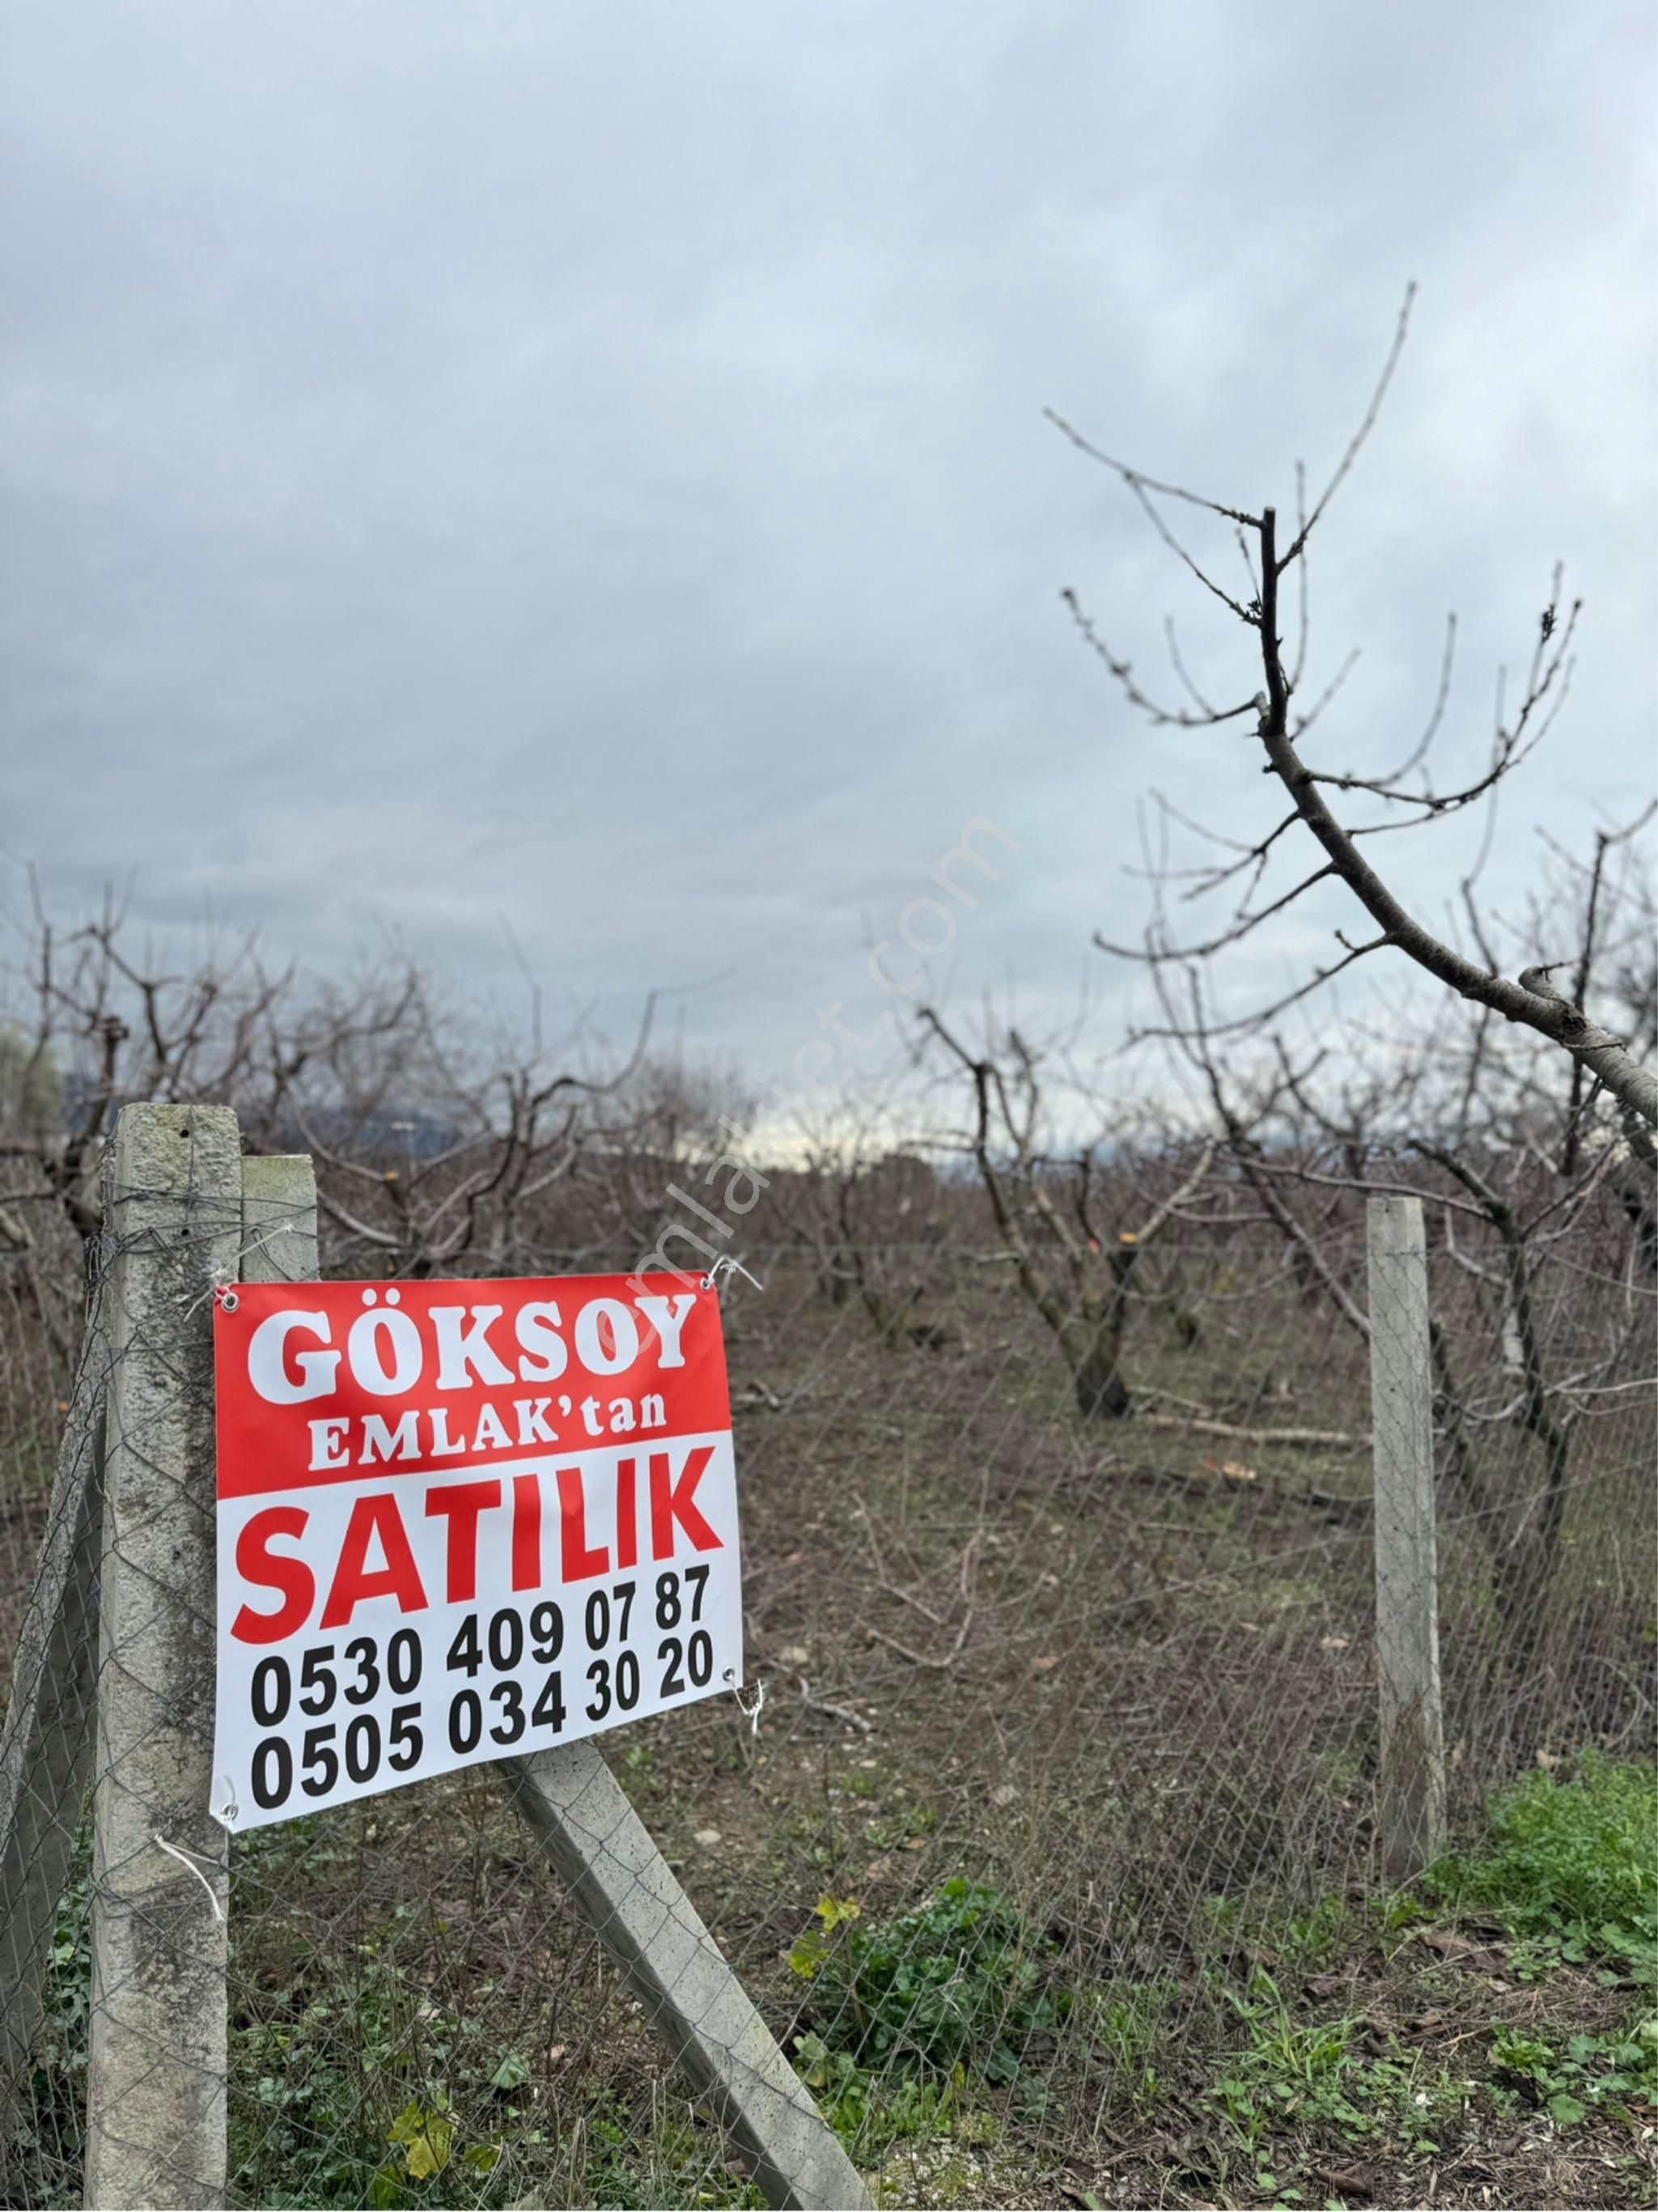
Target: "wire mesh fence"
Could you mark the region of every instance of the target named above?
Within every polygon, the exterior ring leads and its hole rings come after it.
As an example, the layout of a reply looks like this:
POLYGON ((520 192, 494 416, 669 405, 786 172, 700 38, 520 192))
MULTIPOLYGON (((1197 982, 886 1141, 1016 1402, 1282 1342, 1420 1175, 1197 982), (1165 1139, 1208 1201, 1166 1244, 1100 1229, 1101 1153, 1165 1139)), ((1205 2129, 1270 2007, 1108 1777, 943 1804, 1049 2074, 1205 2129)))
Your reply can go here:
MULTIPOLYGON (((1062 1332, 1021 1287, 1015 1258, 970 1208, 920 1236, 835 1248, 794 1234, 755 1243, 722 1294, 742 1507, 749 1691, 616 1731, 538 1808, 523 1774, 483 1765, 226 1841, 196 1784, 212 1721, 210 1284, 250 1265, 235 1137, 195 1129, 181 1172, 144 1168, 106 1226, 86 1310, 71 1238, 48 1293, 16 1272, 0 1286, 5 1395, 0 1603, 21 1633, 29 1591, 64 1588, 52 1653, 22 1638, 8 1717, 9 1775, 24 1723, 80 1746, 14 1848, 52 1892, 47 1943, 12 1971, 42 1995, 10 2037, 5 2201, 100 2203, 97 2159, 146 2098, 173 2098, 179 2162, 154 2201, 260 2205, 828 2203, 838 2167, 804 2134, 798 2172, 779 2172, 763 2142, 803 2083, 877 2202, 1030 2205, 1213 2191, 1194 2115, 1254 2148, 1224 2087, 1241 2030, 1266 2021, 1291 1977, 1318 1978, 1337 1924, 1398 1893, 1384 1828, 1370 1282, 1361 1200, 1325 1227, 1314 1272, 1261 1223, 1172 1223, 1132 1278, 1114 1323, 1119 1391, 1085 1412, 1062 1332), (696 2069, 701 2028, 776 2110, 746 2129, 741 2096, 696 2069), (222 2045, 189 2041, 202 1982, 222 1985, 222 2045), (708 1936, 758 2016, 721 2011, 708 1936), (107 1433, 73 1415, 106 1363, 107 1433), (224 2175, 190 2169, 188 2143, 222 2140, 224 2175)), ((1454 1837, 1493 1786, 1580 1754, 1653 1752, 1652 1279, 1636 1227, 1610 1197, 1542 1267, 1506 1275, 1501 1236, 1429 1207, 1424 1342, 1431 1395, 1414 1401, 1435 1469, 1439 1784, 1454 1837)), ((629 1269, 636 1249, 582 1258, 629 1269)))

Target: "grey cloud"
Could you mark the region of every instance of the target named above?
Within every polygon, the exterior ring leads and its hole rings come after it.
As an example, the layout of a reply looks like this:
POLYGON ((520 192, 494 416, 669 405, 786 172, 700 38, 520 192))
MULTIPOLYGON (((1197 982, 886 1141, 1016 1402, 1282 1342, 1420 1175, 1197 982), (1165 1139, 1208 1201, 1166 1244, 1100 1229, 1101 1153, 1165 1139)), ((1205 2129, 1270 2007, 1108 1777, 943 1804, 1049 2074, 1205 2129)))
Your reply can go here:
MULTIPOLYGON (((1338 732, 1345 756, 1380 758, 1426 706, 1446 607, 1464 617, 1461 742, 1479 742, 1495 661, 1523 647, 1557 553, 1591 600, 1575 704, 1509 811, 1505 883, 1519 881, 1533 817, 1577 828, 1649 785, 1653 704, 1649 21, 1631 8, 1212 6, 621 6, 92 7, 70 0, 8 25, 1 262, 10 309, 0 391, 6 489, 4 837, 70 903, 136 866, 139 911, 161 926, 213 905, 319 959, 380 918, 480 991, 511 988, 500 914, 553 978, 617 1021, 648 985, 736 968, 686 1013, 690 1035, 774 1066, 825 1000, 856 988, 865 928, 884 931, 971 816, 994 819, 1022 848, 955 951, 958 988, 1016 974, 1029 1000, 1068 1003, 1090 928, 1134 930, 1133 803, 1155 781, 1230 819, 1258 804, 1254 765, 1224 741, 1160 738, 1135 725, 1068 630, 1055 593, 1072 582, 1138 665, 1152 666, 1171 607, 1218 684, 1239 664, 1112 485, 1040 420, 1050 402, 1111 447, 1236 499, 1288 498, 1295 455, 1327 467, 1370 385, 1405 276, 1424 283, 1418 325, 1379 439, 1335 514, 1313 580, 1323 665, 1366 647, 1338 732)), ((1417 884, 1430 897, 1455 841, 1425 841, 1417 884)))

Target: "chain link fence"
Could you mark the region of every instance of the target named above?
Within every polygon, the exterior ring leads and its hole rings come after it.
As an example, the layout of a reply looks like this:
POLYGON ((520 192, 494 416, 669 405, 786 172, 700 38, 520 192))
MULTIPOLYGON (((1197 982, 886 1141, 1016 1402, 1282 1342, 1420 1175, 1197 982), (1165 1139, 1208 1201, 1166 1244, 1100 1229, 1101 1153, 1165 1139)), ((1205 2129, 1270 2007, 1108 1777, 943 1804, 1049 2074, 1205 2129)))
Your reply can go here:
MULTIPOLYGON (((1112 1413, 1085 1418, 1059 1334, 972 1204, 920 1235, 835 1251, 796 1233, 757 1238, 723 1294, 742 1509, 749 1691, 612 1733, 554 1795, 487 1765, 256 1832, 228 1844, 192 1787, 212 1726, 210 1284, 251 1265, 234 1135, 177 1109, 193 1133, 179 1173, 145 1169, 112 1210, 85 1298, 77 1239, 54 1229, 0 1267, 0 1606, 15 1662, 7 1725, 8 1899, 34 1896, 9 1923, 4 2199, 14 2205, 98 2202, 100 2151, 147 2098, 173 2099, 179 2141, 226 2143, 222 2180, 179 2158, 155 2201, 294 2206, 825 2203, 840 2166, 807 2131, 793 2173, 764 2148, 802 2082, 875 2202, 928 2205, 1213 2200, 1202 2128, 1227 2126, 1227 2053, 1291 1978, 1316 1983, 1337 1929, 1396 1895, 1382 1824, 1370 1287, 1362 1196, 1330 1210, 1314 1270, 1262 1221, 1171 1221, 1127 1283, 1112 1413), (225 1988, 222 2050, 190 2042, 202 1988, 225 1988), (710 1980, 709 1936, 757 2015, 750 2027, 710 1980), (25 1733, 61 1747, 16 1796, 25 1733), (726 2039, 727 2079, 696 2071, 708 2039, 726 2039), (750 2127, 731 2069, 775 2109, 750 2127), (112 2084, 88 2113, 88 2055, 112 2084)), ((1497 1232, 1428 1206, 1425 1424, 1436 1474, 1437 1785, 1454 1838, 1495 1786, 1580 1755, 1653 1753, 1653 1276, 1637 1227, 1607 1194, 1563 1246, 1509 1276, 1497 1232)), ((636 1249, 581 1259, 628 1271, 636 1249)))

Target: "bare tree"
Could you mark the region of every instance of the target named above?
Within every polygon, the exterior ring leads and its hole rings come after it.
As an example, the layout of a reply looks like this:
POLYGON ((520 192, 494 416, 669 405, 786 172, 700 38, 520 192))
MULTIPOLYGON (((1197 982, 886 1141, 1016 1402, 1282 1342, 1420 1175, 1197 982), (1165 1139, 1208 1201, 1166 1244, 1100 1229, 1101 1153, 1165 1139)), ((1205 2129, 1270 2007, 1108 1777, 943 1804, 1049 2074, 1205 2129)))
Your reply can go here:
POLYGON ((870 1128, 853 1135, 822 1136, 810 1144, 799 1170, 776 1181, 775 1211, 810 1253, 818 1290, 835 1306, 857 1302, 880 1337, 937 1352, 958 1340, 955 1328, 924 1316, 930 1288, 916 1267, 941 1241, 943 1192, 930 1164, 870 1128))
POLYGON ((616 1189, 610 1176, 596 1176, 557 1223, 555 1195, 575 1190, 575 1169, 589 1152, 614 1157, 680 1142, 684 1098, 648 1058, 656 998, 647 999, 630 1049, 609 1050, 580 1018, 550 1045, 543 1037, 539 994, 533 991, 525 1035, 490 1038, 440 1005, 428 977, 396 953, 342 977, 268 965, 254 937, 198 944, 183 961, 161 962, 138 942, 126 912, 111 898, 93 921, 65 930, 51 919, 31 878, 28 908, 13 918, 9 993, 15 1018, 0 1053, 0 1156, 34 1179, 13 1194, 0 1235, 21 1249, 21 1206, 48 1202, 82 1238, 99 1230, 98 1164, 118 1109, 125 1102, 212 1100, 234 1107, 251 1150, 307 1149, 318 1163, 319 1201, 337 1258, 391 1274, 496 1273, 567 1253, 574 1215, 608 1229, 607 1256, 618 1248, 616 1189))
POLYGON ((15 1021, 9 1033, 9 1081, 0 1087, 0 1157, 32 1164, 50 1199, 81 1237, 95 1234, 101 1223, 96 1186, 102 1149, 119 1105, 131 1101, 220 1100, 235 1105, 251 1144, 267 1150, 280 1146, 318 1072, 370 1051, 383 1068, 388 1046, 418 1031, 424 1016, 422 981, 410 963, 391 960, 345 981, 321 981, 266 964, 255 938, 206 940, 181 967, 157 962, 136 943, 127 914, 112 896, 92 921, 65 930, 49 917, 31 873, 27 911, 10 918, 13 951, 6 970, 15 1021))
POLYGON ((1218 1146, 1212 1138, 1190 1147, 1178 1181, 1133 1229, 1105 1230, 1095 1221, 1095 1160, 1091 1147, 1081 1151, 1063 1182, 1040 1140, 1043 1099, 1037 1055, 1016 1030, 1009 1029, 1000 1048, 972 1053, 933 1008, 921 1008, 919 1021, 950 1054, 970 1081, 973 1117, 968 1146, 1022 1290, 1050 1329, 1071 1372, 1078 1408, 1084 1418, 1121 1419, 1131 1412, 1133 1400, 1122 1369, 1124 1339, 1147 1252, 1167 1225, 1194 1198, 1207 1176, 1218 1146), (1067 1199, 1070 1218, 1056 1192, 1055 1184, 1067 1199))
MULTIPOLYGON (((489 1275, 571 1262, 592 1231, 592 1205, 556 1206, 555 1197, 573 1198, 578 1165, 597 1149, 623 1157, 649 1126, 648 1106, 635 1100, 625 1117, 614 1110, 645 1069, 656 1000, 647 999, 633 1046, 619 1066, 581 1065, 579 1034, 544 1046, 537 1020, 528 1041, 482 1066, 471 1042, 425 1031, 420 1087, 398 1090, 355 1050, 332 1060, 324 1097, 337 1115, 344 1098, 352 1102, 340 1136, 309 1102, 295 1109, 295 1124, 319 1168, 319 1200, 352 1250, 391 1273, 416 1277, 472 1271, 489 1275)), ((615 1218, 606 1205, 604 1245, 614 1257, 615 1218)), ((615 1194, 608 1177, 602 1187, 608 1203, 615 1194)))
POLYGON ((1056 414, 1050 417, 1078 449, 1111 471, 1133 495, 1163 544, 1248 635, 1254 666, 1244 696, 1216 707, 1192 679, 1169 624, 1170 661, 1185 703, 1169 706, 1149 692, 1127 662, 1116 657, 1072 592, 1065 594, 1078 628, 1130 702, 1157 724, 1200 731, 1248 721, 1284 805, 1259 836, 1226 836, 1189 822, 1226 856, 1195 872, 1186 896, 1238 890, 1236 907, 1216 930, 1187 945, 1174 944, 1159 912, 1144 948, 1102 944, 1103 950, 1180 965, 1236 946, 1327 882, 1345 884, 1375 928, 1357 943, 1339 930, 1339 955, 1289 992, 1228 1026, 1246 1034, 1266 1028, 1319 988, 1381 951, 1398 951, 1464 1000, 1550 1041, 1649 1127, 1658 1126, 1658 1079, 1624 1036, 1598 1024, 1579 1003, 1588 985, 1587 945, 1563 943, 1512 977, 1498 973, 1477 945, 1464 951, 1431 930, 1370 856, 1375 836, 1442 823, 1487 798, 1523 763, 1546 732, 1566 693, 1580 602, 1564 603, 1558 569, 1530 647, 1518 702, 1505 706, 1502 686, 1490 749, 1477 769, 1449 789, 1435 790, 1426 766, 1448 700, 1456 627, 1449 622, 1436 696, 1424 734, 1378 775, 1318 763, 1308 738, 1339 690, 1352 660, 1302 710, 1308 643, 1307 561, 1309 544, 1372 431, 1405 343, 1412 294, 1407 293, 1388 357, 1369 406, 1321 495, 1308 507, 1303 472, 1297 466, 1296 525, 1284 544, 1275 507, 1252 512, 1157 479, 1101 450, 1056 414), (1175 502, 1221 521, 1236 538, 1248 582, 1229 589, 1189 549, 1168 517, 1175 502), (1286 888, 1263 896, 1267 876, 1292 831, 1310 836, 1321 857, 1286 888), (1296 652, 1287 658, 1280 633, 1285 595, 1294 588, 1297 600, 1296 652), (1572 978, 1564 992, 1553 979, 1564 971, 1572 978))
MULTIPOLYGON (((1595 1461, 1596 1428, 1636 1391, 1651 1389, 1649 1341, 1654 1313, 1650 1182, 1639 1117, 1611 1113, 1599 1083, 1525 1030, 1497 1033, 1481 1004, 1430 1027, 1397 1008, 1391 1022, 1345 1020, 1307 1048, 1276 1030, 1250 1061, 1211 1024, 1202 971, 1157 965, 1163 1030, 1207 1096, 1230 1164, 1284 1239, 1303 1288, 1368 1342, 1355 1198, 1404 1188, 1423 1196, 1446 1268, 1462 1279, 1476 1306, 1460 1346, 1437 1306, 1430 1326, 1441 1468, 1448 1492, 1490 1555, 1493 1610, 1515 1680, 1524 1680, 1546 1626, 1572 1486, 1595 1461)), ((1556 848, 1556 878, 1520 925, 1505 932, 1482 910, 1472 881, 1463 892, 1470 934, 1489 951, 1504 933, 1517 947, 1539 928, 1562 929, 1582 945, 1580 992, 1604 951, 1637 1036, 1652 954, 1644 877, 1619 863, 1637 824, 1600 836, 1587 865, 1556 848)))

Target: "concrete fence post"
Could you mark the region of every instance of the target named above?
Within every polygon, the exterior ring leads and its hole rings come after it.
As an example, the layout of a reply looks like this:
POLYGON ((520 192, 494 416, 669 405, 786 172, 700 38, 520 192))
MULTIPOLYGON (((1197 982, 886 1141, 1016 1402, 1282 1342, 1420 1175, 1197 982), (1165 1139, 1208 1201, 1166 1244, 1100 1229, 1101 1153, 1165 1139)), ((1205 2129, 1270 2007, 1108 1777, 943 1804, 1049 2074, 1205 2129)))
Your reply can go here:
POLYGON ((1374 1451, 1376 1638, 1380 1729, 1379 1817, 1384 1869, 1394 1883, 1406 1882, 1443 1852, 1446 1837, 1446 1796, 1440 1674, 1431 1376, 1425 1239, 1421 1201, 1415 1197, 1376 1196, 1368 1200, 1367 1220, 1374 1451))
POLYGON ((240 1278, 249 1284, 313 1281, 319 1271, 318 1213, 314 1172, 310 1155, 250 1156, 242 1161, 242 1246, 240 1278))
POLYGON ((213 1287, 237 1277, 242 1237, 241 1162, 236 1116, 224 1107, 131 1105, 122 1109, 105 1164, 110 1317, 94 1793, 93 1985, 88 2060, 85 2199, 89 2207, 197 2208, 222 2204, 226 2181, 228 1838, 209 1814, 215 1682, 215 1437, 212 1352, 213 1287), (161 1850, 158 1838, 189 1855, 189 1864, 161 1850), (212 1886, 216 1913, 192 1867, 212 1886))

